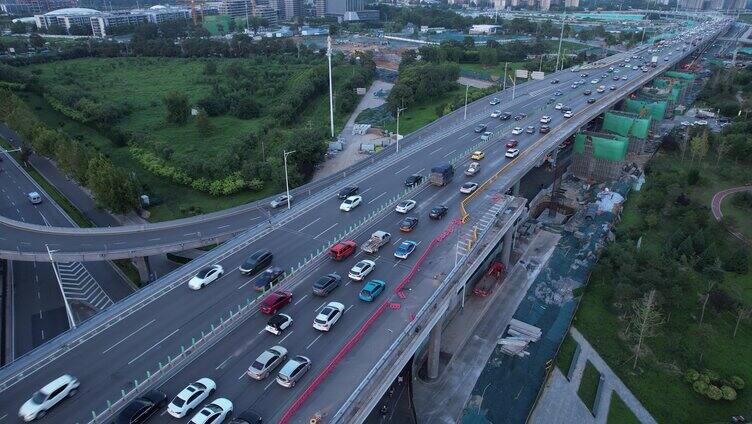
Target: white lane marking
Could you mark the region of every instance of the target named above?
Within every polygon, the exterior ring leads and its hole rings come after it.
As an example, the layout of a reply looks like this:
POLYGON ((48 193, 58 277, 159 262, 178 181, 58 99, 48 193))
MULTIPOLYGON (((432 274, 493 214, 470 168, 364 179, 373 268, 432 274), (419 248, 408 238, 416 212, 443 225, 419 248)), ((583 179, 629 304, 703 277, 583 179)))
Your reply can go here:
POLYGON ((250 280, 249 278, 249 280, 238 287, 239 290, 246 286, 247 285, 254 280, 253 279, 252 277, 250 280))
POLYGON ((417 173, 418 174, 422 174, 423 171, 425 171, 425 168, 421 168, 417 173))
POLYGON ((314 239, 318 238, 319 237, 333 228, 337 225, 339 224, 337 223, 335 223, 314 237, 314 239))
POLYGON ((148 241, 157 241, 161 239, 162 238, 151 238, 153 239, 148 239, 148 241))
POLYGON ((311 346, 322 337, 323 334, 321 334, 313 340, 306 348, 306 350, 310 349, 311 346))
POLYGON ((457 149, 455 149, 451 151, 444 155, 443 157, 446 158, 451 155, 455 153, 457 149))
POLYGON ((401 237, 399 238, 398 238, 391 244, 395 245, 399 243, 402 239, 401 237))
POLYGON ((323 302, 320 306, 315 309, 314 312, 317 312, 325 306, 326 302, 323 302))
POLYGON ((428 155, 432 155, 439 152, 441 149, 442 151, 442 147, 440 147, 428 153, 428 155))
POLYGON ((128 365, 130 365, 142 357, 147 353, 175 334, 180 330, 176 328, 176 330, 169 334, 146 350, 139 355, 128 362, 128 365))
POLYGON ((280 340, 280 344, 288 337, 292 334, 294 330, 292 330, 280 340))
POLYGON ((306 295, 302 296, 298 301, 293 304, 296 305, 303 301, 308 295, 307 293, 306 295))
POLYGON ((4 420, 8 415, 7 414, 3 415, 1 418, 0 416, 0 421, 4 420))
POLYGON ((45 335, 44 330, 41 330, 41 337, 44 341, 45 338, 45 335))
POLYGON ((182 234, 184 235, 182 236, 189 237, 187 236, 192 236, 196 234, 194 231, 193 233, 182 234))
POLYGON ((127 339, 134 335, 143 329, 150 325, 156 321, 156 319, 154 319, 149 322, 145 324, 128 335, 126 336, 116 343, 102 352, 102 354, 106 354, 109 351, 116 347, 127 339))
POLYGON ((399 170, 395 171, 395 175, 396 174, 402 173, 400 172, 407 170, 405 169, 409 168, 410 164, 409 164, 407 165, 406 165, 402 168, 399 170))
POLYGON ((269 389, 271 385, 275 383, 276 382, 274 378, 273 378, 267 386, 265 386, 265 391, 269 389))
POLYGON ((229 357, 227 358, 214 369, 217 370, 218 370, 224 366, 232 357, 229 357))
POLYGON ((237 380, 240 380, 247 376, 246 372, 244 371, 238 378, 237 380))
POLYGON ((378 199, 386 194, 386 192, 383 192, 374 198, 370 200, 367 204, 371 204, 372 203, 378 199))
POLYGON ((457 138, 460 139, 461 139, 466 137, 472 134, 469 133, 467 133, 459 137, 457 138))
POLYGON ((297 231, 301 232, 307 228, 320 220, 321 218, 319 217, 307 224, 303 227, 297 230, 297 231))
POLYGON ((219 226, 216 228, 221 229, 226 228, 230 226, 230 224, 226 224, 226 225, 219 226))
POLYGON ((41 217, 45 224, 45 226, 50 226, 50 224, 48 220, 46 218, 42 213, 42 212, 38 210, 39 213, 41 217))
POLYGON ((355 306, 354 302, 353 304, 348 307, 345 311, 346 312, 347 312, 355 306))
POLYGON ((366 193, 371 190, 372 190, 373 187, 371 187, 367 188, 366 190, 364 190, 361 192, 359 193, 362 195, 366 193))

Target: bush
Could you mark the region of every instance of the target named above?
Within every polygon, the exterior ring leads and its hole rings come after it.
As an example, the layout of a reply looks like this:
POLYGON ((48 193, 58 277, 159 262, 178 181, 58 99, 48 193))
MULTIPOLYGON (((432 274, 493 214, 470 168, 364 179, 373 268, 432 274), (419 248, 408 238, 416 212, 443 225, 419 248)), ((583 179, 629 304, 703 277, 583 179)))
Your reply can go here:
POLYGON ((253 191, 260 191, 264 189, 264 183, 261 179, 257 178, 254 178, 248 182, 248 188, 253 191))
POLYGON ((706 392, 707 397, 713 400, 719 400, 722 398, 722 394, 721 389, 714 385, 709 385, 706 392))
POLYGON ((696 380, 692 385, 693 390, 698 393, 701 394, 705 394, 707 390, 709 385, 705 382, 701 380, 696 380))
POLYGON ((737 393, 735 389, 731 387, 725 385, 720 388, 721 394, 722 399, 726 400, 731 401, 735 400, 737 397, 737 393))
POLYGON ((699 170, 695 169, 691 169, 687 174, 687 184, 691 186, 695 185, 699 182, 700 178, 700 174, 699 170))
POLYGON ((699 379, 700 373, 697 371, 693 369, 688 369, 685 373, 684 377, 685 381, 689 383, 693 383, 699 379))
POLYGON ((745 386, 745 382, 741 377, 737 376, 731 376, 727 382, 728 385, 737 390, 743 390, 745 386))

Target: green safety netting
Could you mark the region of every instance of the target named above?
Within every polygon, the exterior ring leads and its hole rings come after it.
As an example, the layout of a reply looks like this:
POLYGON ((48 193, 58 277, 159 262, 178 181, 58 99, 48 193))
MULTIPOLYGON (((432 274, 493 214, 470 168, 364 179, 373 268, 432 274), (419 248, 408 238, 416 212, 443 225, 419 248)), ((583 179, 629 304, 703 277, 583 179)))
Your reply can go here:
POLYGON ((738 53, 749 54, 747 55, 752 55, 752 48, 748 47, 743 47, 745 48, 740 48, 736 51, 738 51, 738 53))
POLYGON ((633 117, 618 114, 611 112, 607 112, 605 115, 602 127, 603 130, 621 136, 630 136, 642 139, 647 138, 650 124, 650 117, 645 118, 633 117))
POLYGON ((586 137, 592 139, 593 152, 593 156, 597 158, 612 161, 623 161, 626 155, 628 146, 628 139, 617 135, 611 136, 614 138, 609 138, 581 133, 578 133, 575 138, 574 149, 574 153, 581 154, 585 151, 586 137))
POLYGON ((643 109, 647 109, 647 112, 653 119, 660 120, 664 119, 666 115, 666 109, 667 105, 665 101, 652 102, 630 99, 626 99, 625 104, 625 111, 639 114, 643 109))
POLYGON ((695 79, 695 75, 690 73, 686 73, 674 71, 668 71, 664 74, 666 77, 682 79, 684 80, 691 81, 695 79))

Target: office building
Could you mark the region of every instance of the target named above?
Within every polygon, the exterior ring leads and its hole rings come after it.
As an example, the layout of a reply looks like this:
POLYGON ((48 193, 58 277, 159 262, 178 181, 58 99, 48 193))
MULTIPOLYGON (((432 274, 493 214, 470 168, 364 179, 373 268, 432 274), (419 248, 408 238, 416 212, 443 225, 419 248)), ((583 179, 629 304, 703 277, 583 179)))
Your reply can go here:
MULTIPOLYGON (((269 0, 225 0, 217 4, 219 14, 226 15, 233 17, 245 18, 247 16, 252 16, 264 18, 269 26, 277 25, 277 11, 269 5, 269 0)), ((277 0, 272 0, 275 4, 277 0)))
POLYGON ((191 20, 191 12, 189 8, 156 5, 148 9, 139 9, 123 11, 104 12, 85 8, 69 8, 56 10, 34 16, 37 28, 47 30, 52 26, 56 25, 68 30, 73 26, 90 26, 94 36, 103 37, 108 36, 107 29, 120 26, 133 26, 145 23, 153 23, 158 24, 169 21, 182 20, 191 20))
POLYGON ((324 17, 326 14, 326 10, 327 0, 314 0, 314 12, 316 17, 324 17))
POLYGON ((53 10, 67 8, 75 8, 77 5, 77 0, 3 0, 0 4, 0 11, 11 16, 30 16, 47 13, 53 10))
POLYGON ((565 0, 565 7, 568 8, 575 8, 579 7, 579 0, 565 0))

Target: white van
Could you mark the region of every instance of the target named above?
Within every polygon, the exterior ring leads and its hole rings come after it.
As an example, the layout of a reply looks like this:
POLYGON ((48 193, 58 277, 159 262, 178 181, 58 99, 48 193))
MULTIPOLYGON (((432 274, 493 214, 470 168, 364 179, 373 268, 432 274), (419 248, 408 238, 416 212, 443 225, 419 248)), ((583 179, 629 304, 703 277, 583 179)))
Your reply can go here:
POLYGON ((27 194, 27 197, 32 204, 39 204, 42 202, 42 198, 40 194, 39 193, 34 191, 27 194))

